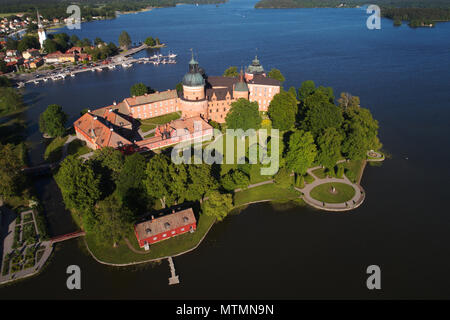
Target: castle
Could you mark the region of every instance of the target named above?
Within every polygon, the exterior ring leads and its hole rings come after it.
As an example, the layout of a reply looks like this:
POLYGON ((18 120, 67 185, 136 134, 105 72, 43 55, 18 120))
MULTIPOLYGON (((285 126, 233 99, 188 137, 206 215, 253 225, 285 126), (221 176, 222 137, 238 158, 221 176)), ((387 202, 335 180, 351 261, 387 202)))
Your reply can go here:
POLYGON ((98 149, 108 146, 116 148, 130 148, 134 151, 139 150, 150 150, 174 144, 194 136, 198 137, 212 135, 212 128, 207 121, 223 123, 231 107, 231 104, 241 98, 258 103, 259 111, 266 112, 274 95, 280 92, 281 85, 279 81, 266 76, 266 72, 256 57, 246 69, 244 74, 242 70, 239 77, 207 76, 192 55, 189 65, 189 70, 182 79, 182 91, 170 90, 126 98, 122 102, 91 111, 90 110, 73 124, 78 138, 86 142, 87 146, 93 149, 98 149), (145 139, 137 133, 137 119, 148 119, 179 111, 181 115, 181 119, 173 121, 156 129, 155 136, 145 139), (193 125, 197 120, 202 122, 201 128, 193 125))

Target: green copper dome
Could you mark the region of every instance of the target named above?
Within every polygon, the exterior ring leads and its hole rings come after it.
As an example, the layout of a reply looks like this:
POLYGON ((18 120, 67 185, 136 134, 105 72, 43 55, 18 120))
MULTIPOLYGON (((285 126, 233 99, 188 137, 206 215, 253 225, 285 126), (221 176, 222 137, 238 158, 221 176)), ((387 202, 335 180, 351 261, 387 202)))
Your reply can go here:
POLYGON ((252 64, 248 66, 247 71, 247 73, 254 74, 259 74, 264 73, 264 69, 260 63, 256 55, 255 58, 252 62, 252 64))
POLYGON ((182 84, 186 86, 203 86, 205 85, 205 81, 202 75, 199 70, 198 62, 194 59, 193 54, 192 57, 189 63, 189 72, 184 75, 183 79, 182 84))

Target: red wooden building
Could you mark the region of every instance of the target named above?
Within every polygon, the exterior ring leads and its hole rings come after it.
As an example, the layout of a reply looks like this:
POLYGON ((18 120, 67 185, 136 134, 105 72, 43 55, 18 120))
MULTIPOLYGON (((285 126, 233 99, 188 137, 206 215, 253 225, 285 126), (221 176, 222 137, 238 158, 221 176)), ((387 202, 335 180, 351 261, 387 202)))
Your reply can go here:
POLYGON ((192 208, 191 208, 171 213, 157 218, 153 218, 147 221, 136 224, 134 228, 137 239, 140 247, 144 247, 147 251, 149 249, 149 245, 187 232, 194 232, 196 229, 196 220, 192 208))

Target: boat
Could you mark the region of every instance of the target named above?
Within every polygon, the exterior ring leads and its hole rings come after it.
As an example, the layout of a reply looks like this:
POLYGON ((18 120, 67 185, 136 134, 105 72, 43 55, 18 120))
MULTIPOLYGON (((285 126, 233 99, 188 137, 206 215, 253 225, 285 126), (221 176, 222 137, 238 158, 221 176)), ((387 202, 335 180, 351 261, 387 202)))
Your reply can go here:
POLYGON ((151 59, 157 59, 158 57, 155 53, 154 55, 149 58, 151 59))
POLYGON ((100 67, 94 69, 97 71, 101 71, 99 72, 103 71, 102 68, 98 68, 100 67))
POLYGON ((115 65, 111 65, 107 67, 110 69, 114 69, 117 67, 115 65))
POLYGON ((177 55, 178 54, 170 53, 170 51, 168 57, 171 58, 175 58, 177 55))
POLYGON ((73 73, 70 74, 71 77, 75 77, 75 74, 73 73))
POLYGON ((122 66, 125 68, 131 67, 133 65, 130 63, 122 63, 122 66))

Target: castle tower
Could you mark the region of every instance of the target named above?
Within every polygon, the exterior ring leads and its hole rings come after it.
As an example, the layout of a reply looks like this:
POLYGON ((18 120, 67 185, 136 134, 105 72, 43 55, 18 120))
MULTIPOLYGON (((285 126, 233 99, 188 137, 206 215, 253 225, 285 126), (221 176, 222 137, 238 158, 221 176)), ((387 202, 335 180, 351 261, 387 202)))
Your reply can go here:
POLYGON ((44 43, 47 38, 45 29, 44 28, 42 23, 41 22, 39 13, 37 10, 38 28, 38 33, 39 41, 41 49, 43 49, 44 43))
POLYGON ((260 63, 257 56, 255 56, 255 58, 252 62, 252 64, 247 67, 245 74, 245 78, 248 82, 248 80, 252 80, 255 75, 261 75, 265 76, 266 75, 264 69, 260 63))
POLYGON ((193 52, 192 57, 189 63, 189 71, 183 78, 182 84, 183 86, 183 95, 185 100, 194 101, 201 100, 205 99, 205 81, 202 75, 199 70, 198 62, 194 59, 193 52))
POLYGON ((236 99, 243 98, 247 100, 249 99, 249 89, 246 82, 244 80, 244 76, 242 68, 241 69, 239 78, 239 82, 234 85, 233 92, 233 97, 236 99))
POLYGON ((189 71, 185 75, 182 80, 183 92, 182 96, 179 97, 178 102, 178 107, 182 112, 182 117, 188 118, 196 116, 200 116, 204 118, 207 116, 207 107, 208 103, 205 97, 205 80, 202 75, 199 68, 198 62, 194 58, 192 53, 192 57, 189 63, 189 71))

